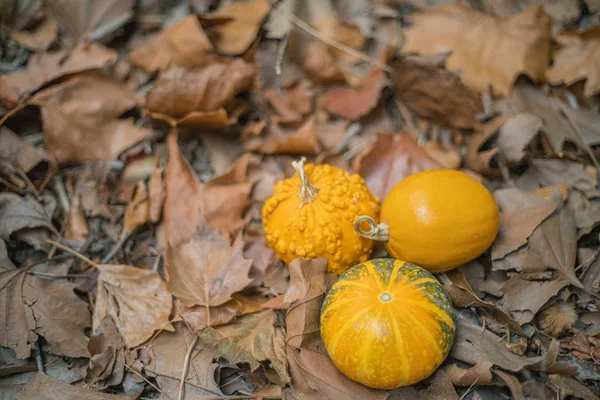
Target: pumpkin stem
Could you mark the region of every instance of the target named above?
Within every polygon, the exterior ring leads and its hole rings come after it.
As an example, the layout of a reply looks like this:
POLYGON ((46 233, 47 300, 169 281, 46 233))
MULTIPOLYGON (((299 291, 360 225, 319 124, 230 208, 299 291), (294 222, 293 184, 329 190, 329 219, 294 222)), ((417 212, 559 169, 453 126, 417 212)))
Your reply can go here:
POLYGON ((299 176, 301 181, 301 185, 299 193, 299 196, 303 204, 307 204, 313 201, 317 198, 318 193, 320 189, 312 184, 308 179, 305 172, 304 167, 305 157, 302 157, 300 160, 292 162, 292 166, 297 172, 299 176))
POLYGON ((361 236, 372 240, 385 242, 389 241, 389 230, 388 225, 383 222, 379 224, 370 216, 361 216, 355 219, 354 226, 355 232, 361 236), (362 222, 367 222, 371 228, 367 231, 362 230, 360 226, 362 222))

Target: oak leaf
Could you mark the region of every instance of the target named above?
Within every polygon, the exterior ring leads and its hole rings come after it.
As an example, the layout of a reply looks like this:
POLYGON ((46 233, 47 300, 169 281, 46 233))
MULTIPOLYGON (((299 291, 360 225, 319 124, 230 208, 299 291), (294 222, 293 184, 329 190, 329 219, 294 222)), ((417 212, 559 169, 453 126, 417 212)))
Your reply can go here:
POLYGON ((232 247, 229 242, 220 236, 218 231, 209 225, 202 215, 198 223, 196 233, 187 241, 175 247, 171 245, 167 250, 167 269, 169 277, 167 285, 169 291, 185 305, 190 307, 196 305, 208 307, 223 305, 232 298, 232 294, 245 288, 251 281, 247 276, 252 262, 243 258, 242 251, 243 242, 237 240, 232 247))
POLYGON ((117 327, 127 347, 131 348, 140 345, 150 338, 156 330, 172 329, 169 320, 172 307, 172 298, 165 283, 158 272, 154 270, 147 270, 126 265, 110 265, 106 264, 97 266, 100 273, 98 277, 97 290, 97 296, 93 318, 93 330, 95 331, 100 325, 105 316, 110 316, 117 327))
POLYGON ((584 90, 584 95, 589 98, 600 91, 600 28, 595 27, 581 32, 567 32, 559 34, 554 38, 563 46, 554 54, 554 62, 547 74, 548 80, 554 84, 564 83, 567 85, 571 85, 581 80, 585 79, 584 90))
POLYGON ((536 82, 544 81, 550 58, 551 21, 549 16, 545 14, 541 5, 532 6, 523 12, 507 18, 499 18, 476 11, 464 4, 459 3, 440 6, 414 14, 411 19, 414 24, 406 33, 406 42, 402 50, 404 54, 414 52, 425 55, 451 52, 446 64, 449 70, 459 73, 464 83, 477 91, 485 93, 490 85, 495 93, 507 95, 515 79, 521 74, 526 74, 536 82), (431 29, 432 25, 438 28, 431 29))

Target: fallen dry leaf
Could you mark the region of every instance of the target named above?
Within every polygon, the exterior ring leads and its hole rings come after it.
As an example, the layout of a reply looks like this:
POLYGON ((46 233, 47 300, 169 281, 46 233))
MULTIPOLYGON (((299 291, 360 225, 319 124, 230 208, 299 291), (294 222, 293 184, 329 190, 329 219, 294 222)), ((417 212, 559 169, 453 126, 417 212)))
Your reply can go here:
POLYGON ((439 7, 416 13, 411 18, 414 24, 406 33, 406 43, 402 49, 404 53, 415 53, 427 55, 451 52, 446 64, 449 70, 459 73, 464 83, 477 91, 486 92, 490 85, 495 93, 507 95, 518 75, 524 73, 537 82, 544 81, 550 58, 550 40, 551 20, 540 5, 530 7, 521 13, 505 18, 500 18, 478 12, 463 3, 437 6, 439 7), (439 27, 432 30, 431 26, 439 27))
POLYGON ((95 335, 92 335, 88 343, 88 349, 90 353, 90 358, 85 379, 86 384, 92 384, 96 387, 102 388, 121 384, 124 376, 125 352, 125 347, 122 339, 112 319, 108 316, 104 318, 95 335))
MULTIPOLYGON (((18 358, 26 358, 30 356, 31 345, 42 335, 47 341, 46 350, 54 354, 72 357, 88 357, 87 340, 84 330, 91 325, 90 314, 86 303, 79 299, 73 291, 74 285, 27 275, 27 268, 16 268, 10 264, 1 266, 0 273, 0 321, 0 345, 14 349, 18 358)), ((6 249, 3 242, 1 251, 5 254, 6 249)))
MULTIPOLYGON (((195 334, 189 331, 183 322, 174 323, 175 332, 162 332, 151 342, 145 346, 151 355, 149 363, 143 368, 156 377, 162 390, 173 398, 177 397, 185 359, 186 353, 194 341, 195 334)), ((201 341, 197 341, 193 351, 191 352, 188 372, 186 377, 185 394, 190 397, 219 396, 221 392, 218 385, 215 381, 215 374, 219 364, 213 362, 216 354, 206 347, 201 341)))
POLYGON ((207 316, 207 308, 204 306, 194 306, 188 307, 179 303, 179 307, 178 311, 179 315, 193 332, 198 332, 204 329, 208 326, 216 326, 229 323, 232 319, 241 313, 242 307, 241 303, 233 299, 220 306, 209 307, 208 311, 211 315, 207 316))
POLYGON ((396 134, 377 133, 375 142, 368 148, 356 157, 353 163, 353 170, 363 177, 369 188, 374 195, 383 199, 396 184, 406 177, 423 170, 440 169, 440 165, 436 162, 420 147, 415 139, 408 133, 401 132, 396 134))
POLYGON ((167 285, 169 291, 188 307, 198 305, 207 307, 223 305, 232 298, 232 294, 245 288, 251 281, 247 276, 252 262, 243 258, 242 253, 243 243, 238 239, 232 247, 229 242, 220 236, 217 230, 210 226, 201 215, 196 232, 188 241, 176 246, 168 246, 166 259, 169 278, 167 285))
POLYGON ((534 159, 531 163, 530 167, 522 174, 518 182, 518 186, 523 189, 530 190, 534 190, 548 186, 563 185, 584 192, 593 192, 597 183, 597 179, 591 177, 586 171, 584 165, 566 160, 544 159, 534 159))
MULTIPOLYGON (((351 22, 338 19, 336 16, 329 14, 314 21, 313 26, 327 37, 354 49, 359 50, 363 48, 365 40, 359 27, 351 22)), ((332 46, 329 46, 329 50, 334 57, 341 62, 348 64, 357 61, 355 57, 343 51, 332 46)))
POLYGON ((443 370, 448 376, 454 385, 458 386, 469 387, 476 385, 488 385, 492 384, 493 378, 491 370, 493 364, 488 361, 482 361, 470 368, 466 369, 461 367, 457 364, 452 364, 443 368, 443 370))
POLYGON ((282 95, 271 89, 265 90, 263 95, 267 103, 272 107, 276 114, 270 118, 281 124, 294 124, 302 121, 303 117, 301 113, 292 106, 282 95))
POLYGON ((57 37, 58 31, 58 26, 55 19, 46 17, 33 31, 21 30, 12 30, 10 33, 10 38, 18 43, 23 47, 31 51, 43 51, 47 50, 57 37))
POLYGON ((268 133, 264 141, 260 140, 253 143, 249 141, 244 148, 249 151, 258 151, 267 154, 318 154, 321 149, 319 142, 316 136, 316 124, 314 118, 309 118, 304 124, 293 133, 287 134, 275 124, 270 125, 268 129, 268 133))
POLYGON ((196 15, 188 15, 151 38, 145 43, 131 52, 129 58, 132 63, 150 73, 165 70, 171 66, 179 66, 188 68, 201 67, 214 61, 215 57, 210 55, 213 51, 213 46, 202 28, 196 15))
POLYGON ((585 400, 598 400, 598 395, 585 385, 573 378, 556 374, 550 375, 546 385, 559 396, 560 400, 564 400, 571 396, 585 400))
POLYGON ((167 138, 169 157, 165 179, 166 195, 163 212, 165 220, 168 245, 172 247, 177 247, 190 239, 196 230, 196 226, 201 216, 201 206, 203 186, 192 167, 180 152, 176 132, 171 132, 167 138))
POLYGON ((561 341, 560 347, 564 349, 571 350, 572 354, 581 359, 596 361, 600 355, 600 340, 581 332, 575 332, 574 336, 561 341))
POLYGON ((501 210, 499 232, 493 245, 492 254, 492 259, 499 259, 527 244, 527 240, 538 226, 556 210, 557 204, 550 200, 546 200, 531 192, 527 192, 514 188, 507 188, 498 190, 494 192, 494 197, 501 210))
POLYGON ((40 249, 44 247, 49 232, 59 236, 50 219, 46 214, 41 205, 33 199, 21 197, 13 193, 5 192, 0 194, 0 239, 7 241, 16 236, 35 248, 40 249), (33 232, 35 233, 30 236, 26 234, 33 232))
POLYGON ((165 187, 163 177, 164 168, 154 165, 149 183, 149 210, 150 220, 152 223, 156 223, 160 220, 165 199, 165 187))
POLYGON ((231 20, 214 28, 218 36, 215 41, 215 46, 219 53, 230 55, 239 55, 246 51, 255 39, 264 19, 271 8, 270 3, 266 0, 251 0, 246 2, 233 2, 225 5, 213 13, 207 15, 205 17, 229 19, 231 20))
POLYGON ((63 50, 56 52, 49 52, 35 55, 30 58, 25 71, 18 71, 3 75, 0 79, 0 100, 15 106, 21 98, 53 80, 69 74, 99 68, 115 62, 117 58, 116 52, 101 45, 92 43, 81 43, 71 50, 63 50))
MULTIPOLYGON (((15 168, 19 169, 25 173, 28 173, 36 167, 43 163, 47 163, 47 172, 40 187, 44 188, 49 179, 56 173, 57 169, 56 160, 45 149, 35 146, 24 140, 9 129, 4 126, 0 128, 0 160, 4 161, 15 168)), ((31 178, 36 182, 37 173, 35 178, 31 178)))
POLYGON ((264 285, 274 291, 275 293, 280 294, 286 292, 289 286, 290 269, 282 263, 272 263, 267 266, 263 279, 264 285))
POLYGON ((517 321, 522 325, 531 322, 537 313, 546 303, 549 299, 557 294, 559 290, 568 285, 568 281, 559 278, 554 280, 546 281, 530 281, 522 278, 518 275, 514 275, 500 290, 504 293, 503 302, 501 309, 517 321))
POLYGON ((204 185, 204 189, 202 195, 202 208, 203 212, 210 224, 216 228, 221 232, 226 233, 232 232, 244 225, 243 214, 249 204, 250 194, 254 185, 254 182, 248 182, 248 175, 251 164, 251 154, 247 153, 239 157, 229 171, 213 178, 204 185))
POLYGON ((583 138, 588 145, 595 145, 600 144, 600 116, 593 112, 583 109, 577 110, 561 103, 559 99, 526 82, 518 81, 514 88, 510 100, 519 111, 534 114, 543 120, 542 132, 547 138, 553 150, 558 153, 562 152, 566 143, 571 143, 584 148, 585 145, 581 142, 580 135, 576 130, 579 129, 583 138), (572 123, 577 124, 575 128, 572 123))
POLYGON ((547 77, 550 82, 554 84, 564 83, 568 86, 585 79, 584 90, 584 95, 589 98, 600 91, 600 28, 595 27, 579 32, 564 32, 554 37, 562 46, 554 55, 554 63, 547 73, 547 77))
POLYGON ((116 81, 99 74, 83 74, 61 84, 53 86, 35 95, 29 102, 40 107, 42 115, 45 142, 49 150, 60 163, 94 160, 114 160, 125 150, 142 140, 151 137, 151 132, 134 124, 131 119, 117 119, 122 113, 136 106, 135 92, 116 81), (87 101, 80 101, 83 97, 87 101))
POLYGON ((385 391, 372 389, 368 388, 357 383, 344 376, 334 365, 327 355, 321 352, 305 349, 296 349, 291 346, 287 346, 287 355, 289 362, 292 381, 291 387, 292 393, 298 393, 294 398, 307 399, 334 399, 341 398, 357 400, 361 399, 376 400, 384 400, 388 397, 389 393, 385 391))
POLYGON ((524 336, 525 334, 518 322, 513 319, 491 303, 485 302, 477 296, 461 271, 454 270, 447 273, 453 284, 447 285, 443 285, 455 307, 476 307, 481 308, 483 312, 507 327, 513 332, 524 336))
POLYGON ((264 310, 259 312, 240 317, 234 320, 229 324, 214 328, 210 327, 199 333, 202 342, 207 344, 217 354, 227 359, 232 363, 245 362, 249 363, 252 370, 259 367, 260 361, 269 360, 273 368, 277 373, 284 384, 290 382, 290 377, 287 370, 287 359, 285 353, 284 331, 280 326, 274 326, 278 317, 274 310, 264 310))
POLYGON ((330 53, 328 45, 319 41, 314 41, 308 44, 303 61, 303 67, 307 72, 310 78, 316 82, 325 83, 340 82, 344 82, 344 76, 336 63, 332 54, 330 53))
POLYGON ((478 94, 463 84, 457 75, 443 68, 444 62, 439 63, 431 57, 412 57, 408 56, 394 61, 391 65, 393 69, 391 78, 396 90, 396 97, 401 101, 412 111, 421 116, 432 120, 446 126, 475 129, 480 126, 476 118, 477 114, 483 113, 483 107, 478 94))
POLYGON ((40 372, 27 382, 22 391, 16 395, 15 399, 20 400, 28 400, 32 399, 41 400, 48 400, 60 398, 66 400, 86 399, 93 400, 134 400, 139 396, 136 394, 120 395, 98 392, 84 386, 79 386, 71 385, 49 376, 42 372, 40 372))
POLYGON ((511 393, 514 399, 524 400, 525 398, 523 393, 523 389, 519 381, 515 376, 502 371, 498 369, 493 369, 493 372, 508 386, 511 393))
POLYGON ((381 70, 374 67, 362 81, 360 90, 348 88, 337 88, 330 91, 320 98, 320 105, 328 112, 337 116, 351 120, 356 120, 368 114, 378 103, 381 95, 381 91, 386 83, 384 76, 381 70))
POLYGON ((65 227, 64 236, 66 239, 78 242, 83 242, 89 235, 89 230, 86 218, 83 210, 81 206, 78 194, 74 196, 69 211, 67 223, 65 227))
POLYGON ((156 330, 172 329, 169 320, 172 307, 172 299, 163 280, 158 272, 153 270, 147 270, 126 265, 98 265, 99 273, 97 287, 97 295, 93 318, 93 331, 95 332, 100 325, 105 316, 110 316, 117 327, 127 347, 131 348, 140 345, 150 338, 156 330))
POLYGON ((526 113, 519 113, 511 118, 500 127, 498 137, 498 146, 505 159, 510 163, 514 164, 518 164, 525 158, 526 154, 525 150, 529 144, 540 131, 543 125, 543 120, 539 117, 535 115, 526 113))
POLYGON ((499 148, 495 144, 499 130, 509 119, 509 115, 502 115, 482 125, 481 130, 472 135, 469 140, 467 153, 464 161, 466 166, 470 169, 476 172, 489 177, 497 177, 500 173, 498 166, 497 156, 499 152, 499 148))
POLYGON ((138 181, 134 193, 134 195, 127 207, 124 218, 122 236, 132 234, 138 227, 142 226, 150 221, 150 204, 145 182, 143 181, 138 181))
POLYGON ((239 93, 248 90, 252 86, 256 72, 256 66, 240 59, 236 59, 230 62, 220 62, 193 69, 187 69, 179 67, 172 67, 160 74, 154 89, 147 98, 147 106, 151 112, 165 114, 175 118, 184 117, 190 113, 200 111, 204 112, 215 111, 222 107, 239 93))
POLYGON ((295 306, 286 314, 286 326, 287 330, 286 345, 299 349, 304 346, 312 346, 316 342, 320 341, 319 330, 320 323, 319 318, 320 306, 328 289, 325 280, 327 268, 327 259, 306 260, 302 259, 295 259, 289 264, 290 276, 290 284, 283 298, 283 302, 295 306))

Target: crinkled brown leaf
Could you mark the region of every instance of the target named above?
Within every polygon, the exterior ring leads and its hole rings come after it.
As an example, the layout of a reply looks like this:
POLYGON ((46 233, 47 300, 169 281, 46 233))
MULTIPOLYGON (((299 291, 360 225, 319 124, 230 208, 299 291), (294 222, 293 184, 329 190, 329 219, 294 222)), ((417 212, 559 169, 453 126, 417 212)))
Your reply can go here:
POLYGON ((500 290, 504 293, 503 302, 501 309, 522 325, 531 322, 537 313, 546 303, 549 299, 557 294, 559 290, 568 285, 568 281, 560 278, 548 281, 531 281, 524 279, 518 275, 514 275, 500 290))
POLYGON ((496 159, 499 149, 496 143, 499 130, 510 118, 506 115, 502 115, 482 125, 481 130, 470 137, 468 144, 468 150, 464 161, 466 166, 470 169, 476 172, 489 177, 495 177, 499 175, 498 163, 496 159))
POLYGON ((327 44, 319 41, 314 41, 308 44, 304 57, 302 66, 307 72, 310 78, 317 82, 325 83, 334 82, 344 82, 344 76, 335 61, 334 57, 330 52, 327 44))
POLYGON ((512 395, 515 400, 526 400, 523 393, 523 389, 519 381, 515 376, 502 371, 498 369, 494 369, 493 372, 508 386, 510 391, 512 395))
POLYGON ((30 102, 41 108, 45 141, 49 150, 60 163, 94 160, 114 160, 125 150, 151 135, 150 131, 135 125, 131 119, 117 119, 122 113, 136 106, 135 92, 116 81, 102 75, 94 74, 84 74, 49 88, 35 95, 30 102))
POLYGON ((320 306, 327 291, 325 280, 327 267, 327 259, 321 259, 305 260, 300 258, 292 261, 289 266, 290 270, 290 284, 284 296, 283 302, 295 305, 286 315, 286 324, 287 332, 286 341, 287 345, 297 348, 304 346, 309 346, 320 340, 319 335, 319 314, 320 306))
POLYGON ((230 55, 238 55, 246 51, 255 39, 263 20, 272 7, 267 0, 252 0, 244 2, 234 2, 227 4, 207 17, 216 18, 232 19, 228 22, 213 29, 218 35, 215 41, 215 47, 219 53, 230 55))
POLYGON ((194 306, 188 307, 182 304, 179 304, 178 314, 194 332, 198 332, 204 329, 208 326, 216 326, 229 323, 233 318, 241 313, 242 304, 233 299, 219 306, 211 307, 207 310, 205 306, 194 306), (210 316, 206 315, 208 310, 210 316))
POLYGON ((494 92, 505 95, 509 93, 512 85, 519 74, 525 73, 535 81, 544 81, 550 58, 550 39, 551 21, 549 16, 545 14, 541 5, 532 6, 523 12, 507 18, 499 18, 473 10, 467 5, 458 3, 439 6, 433 9, 413 14, 411 19, 414 24, 406 33, 406 42, 402 50, 405 54, 414 52, 426 55, 451 52, 446 64, 449 70, 459 73, 464 83, 477 91, 484 92, 491 86, 494 92), (431 29, 432 25, 438 28, 431 29))
POLYGON ((176 132, 171 132, 167 138, 169 157, 165 179, 166 195, 164 206, 164 214, 167 238, 169 246, 176 247, 190 239, 195 231, 201 215, 201 206, 203 186, 188 161, 184 158, 179 149, 176 132))
POLYGON ((80 203, 79 197, 77 194, 73 200, 70 207, 67 224, 63 235, 66 239, 78 242, 83 242, 89 235, 89 229, 85 215, 80 203))
POLYGON ((132 63, 150 73, 165 70, 171 66, 179 66, 189 68, 200 67, 214 61, 213 51, 213 46, 202 28, 196 15, 188 15, 151 38, 145 43, 132 51, 129 57, 132 63))
POLYGON ((0 273, 0 319, 2 323, 0 330, 1 345, 13 348, 19 358, 28 358, 31 345, 39 336, 43 336, 47 342, 45 349, 52 354, 74 357, 88 357, 87 340, 84 330, 91 325, 90 315, 87 304, 78 298, 73 291, 74 285, 54 280, 49 280, 27 275, 27 269, 6 268, 3 267, 4 271, 0 273))
POLYGON ((216 230, 207 223, 202 216, 198 222, 196 234, 188 241, 176 246, 170 246, 167 251, 167 268, 169 279, 167 285, 171 293, 187 306, 199 305, 204 306, 219 306, 224 304, 232 298, 232 294, 245 288, 251 281, 247 276, 252 262, 243 258, 242 251, 243 244, 239 239, 232 247, 228 240, 223 239, 216 230))
POLYGON ((69 74, 102 67, 115 62, 117 58, 116 52, 101 45, 92 43, 80 43, 74 49, 43 53, 34 55, 30 58, 25 71, 13 72, 0 77, 0 100, 13 104, 17 103, 19 99, 53 80, 69 74))
POLYGON ((581 142, 580 133, 587 145, 595 145, 600 144, 600 116, 591 110, 581 109, 577 110, 563 103, 556 97, 525 81, 519 80, 515 86, 510 99, 518 111, 534 114, 541 118, 543 122, 542 131, 547 138, 554 151, 558 153, 562 152, 566 143, 572 143, 583 148, 584 144, 581 142), (574 128, 573 123, 578 125, 574 128))
POLYGON ((276 293, 282 293, 286 292, 289 285, 290 270, 287 266, 282 263, 273 263, 266 267, 263 280, 264 285, 272 290, 276 293))
POLYGON ((228 359, 230 363, 248 362, 253 370, 258 368, 260 361, 269 360, 283 383, 287 383, 291 380, 287 370, 288 364, 285 352, 284 331, 280 326, 274 326, 278 317, 274 310, 265 310, 240 317, 226 325, 214 328, 209 327, 199 334, 201 340, 221 356, 228 359))
MULTIPOLYGON (((260 286, 266 277, 266 271, 268 270, 269 266, 277 264, 277 258, 273 250, 268 245, 263 231, 257 232, 248 232, 246 229, 246 233, 244 236, 244 257, 252 260, 252 266, 250 270, 249 277, 253 279, 252 286, 260 286)), ((277 280, 273 278, 278 275, 276 273, 269 277, 272 283, 277 280)), ((265 286, 268 286, 265 281, 265 286)), ((272 271, 276 271, 274 268, 272 271)))
POLYGON ((106 315, 110 316, 115 323, 127 347, 134 347, 143 343, 151 337, 155 331, 165 329, 172 329, 169 320, 172 307, 172 299, 163 280, 158 272, 154 270, 147 270, 126 265, 99 265, 98 269, 100 273, 98 277, 97 295, 93 318, 93 326, 94 332, 99 326, 106 315))
POLYGON ((334 89, 325 94, 321 99, 321 106, 328 112, 337 116, 351 120, 356 120, 368 114, 378 103, 381 95, 381 91, 386 83, 382 71, 377 68, 373 68, 365 78, 363 79, 360 90, 342 87, 334 89))
POLYGON ((193 69, 187 69, 174 66, 161 73, 154 89, 147 98, 147 106, 150 111, 164 114, 177 118, 185 116, 190 113, 200 111, 206 112, 215 111, 224 105, 238 94, 251 88, 257 69, 255 65, 246 62, 239 58, 229 62, 224 61, 193 69))
POLYGON ((55 19, 46 17, 33 31, 21 30, 12 30, 10 33, 10 38, 18 43, 25 48, 32 51, 43 51, 47 50, 57 37, 58 29, 57 21, 55 19))
POLYGON ((149 208, 150 220, 152 223, 156 223, 160 220, 165 199, 165 187, 163 179, 164 168, 155 165, 152 171, 149 183, 149 208))
POLYGON ((547 74, 548 80, 554 84, 564 83, 568 85, 571 85, 585 78, 584 95, 590 97, 600 91, 600 28, 595 27, 579 32, 564 32, 554 37, 560 43, 561 47, 554 55, 554 62, 547 74))
POLYGON ((90 358, 85 379, 86 384, 95 384, 96 387, 104 387, 117 385, 121 384, 124 376, 125 350, 123 341, 112 319, 108 316, 106 316, 97 330, 96 334, 91 337, 88 343, 88 349, 90 353, 90 358))
POLYGON ((138 394, 124 395, 111 394, 95 391, 84 386, 71 385, 49 376, 42 372, 40 372, 29 380, 22 391, 14 398, 18 400, 28 400, 32 399, 41 400, 61 399, 68 400, 84 399, 89 400, 133 400, 138 397, 138 394))
POLYGON ((500 323, 506 325, 511 331, 521 335, 525 335, 518 322, 513 319, 491 303, 485 302, 478 297, 473 290, 462 272, 458 270, 454 270, 447 273, 453 284, 443 286, 455 307, 475 307, 480 308, 487 314, 500 323))
MULTIPOLYGON (((175 332, 162 332, 150 343, 145 346, 150 355, 150 363, 143 368, 157 378, 163 391, 176 398, 178 391, 186 353, 194 341, 195 334, 189 331, 183 322, 174 323, 175 332)), ((219 364, 212 362, 217 355, 207 348, 201 341, 197 341, 194 349, 191 353, 185 388, 186 396, 193 397, 213 396, 222 394, 215 380, 215 374, 219 364)))
POLYGON ((150 204, 145 182, 141 181, 138 181, 136 187, 133 197, 126 209, 124 218, 122 235, 128 235, 134 232, 138 227, 142 226, 150 221, 150 204))
POLYGON ((509 163, 519 163, 525 158, 526 154, 525 149, 542 128, 543 122, 541 118, 535 115, 526 113, 519 113, 503 124, 499 130, 498 141, 498 146, 501 152, 509 163))
POLYGON ((509 253, 514 251, 526 244, 528 239, 536 228, 548 217, 555 211, 557 206, 555 202, 544 199, 531 192, 527 192, 514 188, 499 189, 493 194, 502 211, 500 219, 500 226, 498 235, 494 243, 492 251, 492 259, 502 258, 509 253))
POLYGON ((396 90, 396 96, 412 111, 423 117, 433 120, 443 125, 460 128, 478 128, 479 124, 476 118, 477 114, 483 113, 483 107, 478 94, 463 84, 458 76, 444 68, 429 57, 405 57, 393 63, 392 81, 396 90))
POLYGON ((25 198, 13 193, 8 192, 0 193, 0 239, 7 241, 14 235, 20 235, 20 239, 24 241, 35 248, 39 249, 45 246, 44 240, 48 238, 48 232, 53 233, 60 236, 54 227, 40 204, 33 199, 25 198), (33 231, 37 229, 37 234, 30 236, 25 234, 33 231))
POLYGON ((481 361, 469 369, 462 368, 457 364, 452 364, 445 367, 443 369, 454 385, 458 386, 469 387, 476 385, 488 385, 492 384, 493 378, 491 370, 493 364, 488 361, 481 361))
POLYGON ((309 118, 302 126, 292 133, 286 133, 275 124, 273 124, 269 127, 267 135, 265 139, 247 143, 245 149, 249 151, 258 151, 267 154, 317 154, 321 149, 320 145, 315 132, 316 126, 314 118, 309 118))
POLYGON ((558 392, 560 400, 565 400, 571 396, 587 400, 598 400, 599 396, 595 393, 587 386, 573 378, 556 374, 551 374, 548 379, 547 386, 556 393, 558 392))
POLYGON ((251 154, 247 153, 239 157, 230 170, 218 176, 213 178, 204 185, 204 189, 202 195, 202 209, 204 214, 211 225, 225 233, 232 232, 244 225, 243 213, 250 203, 250 196, 254 183, 248 181, 248 172, 251 162, 251 154))
POLYGON ((51 177, 56 171, 57 167, 56 162, 52 156, 44 149, 39 147, 34 146, 30 143, 24 140, 9 129, 4 126, 0 128, 0 160, 5 160, 15 167, 17 167, 26 173, 30 172, 33 168, 44 162, 48 163, 47 174, 45 181, 51 177))
POLYGON ((372 193, 377 197, 384 198, 394 186, 404 178, 420 171, 441 168, 418 144, 416 140, 408 133, 396 133, 398 134, 377 133, 375 142, 367 149, 356 157, 353 164, 354 171, 363 177, 372 193))
POLYGON ((296 399, 336 399, 340 398, 357 400, 361 399, 376 400, 385 400, 390 394, 386 391, 371 389, 357 383, 344 376, 334 365, 328 356, 322 352, 305 349, 297 349, 288 345, 287 353, 292 381, 291 387, 292 393, 296 399))
POLYGON ((567 185, 568 188, 574 188, 585 193, 594 191, 597 184, 597 179, 593 178, 587 173, 583 164, 566 160, 544 159, 533 159, 530 167, 521 175, 518 182, 518 186, 523 189, 530 190, 535 190, 541 187, 559 185, 567 185))

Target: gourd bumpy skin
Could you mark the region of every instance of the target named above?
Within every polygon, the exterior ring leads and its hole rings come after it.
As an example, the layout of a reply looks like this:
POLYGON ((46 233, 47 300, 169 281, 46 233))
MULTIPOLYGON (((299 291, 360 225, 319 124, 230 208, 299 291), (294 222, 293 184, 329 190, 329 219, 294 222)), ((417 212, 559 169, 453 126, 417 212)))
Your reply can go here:
POLYGON ((370 255, 373 245, 371 240, 363 238, 354 231, 354 220, 361 215, 367 215, 378 220, 379 208, 379 200, 371 194, 363 179, 357 174, 353 175, 329 165, 315 166, 309 163, 304 168, 308 181, 318 189, 316 198, 303 204, 299 194, 302 185, 299 175, 280 181, 275 185, 272 197, 266 201, 262 211, 264 229, 267 243, 275 252, 278 258, 287 263, 299 257, 310 259, 323 257, 328 259, 328 271, 340 274, 348 268, 358 263, 366 261, 370 255))
POLYGON ((389 231, 389 241, 385 244, 389 254, 396 258, 412 262, 434 273, 445 271, 459 266, 479 256, 488 249, 496 237, 499 226, 499 210, 493 197, 486 187, 466 174, 456 170, 431 170, 417 173, 406 178, 397 184, 390 192, 383 203, 381 211, 381 222, 387 224, 389 231))
POLYGON ((391 258, 371 260, 347 270, 337 281, 328 293, 323 303, 320 318, 321 326, 320 330, 324 345, 337 368, 346 376, 367 386, 380 389, 391 389, 416 383, 431 375, 447 356, 454 340, 455 328, 451 301, 441 285, 429 272, 413 264, 391 258))

